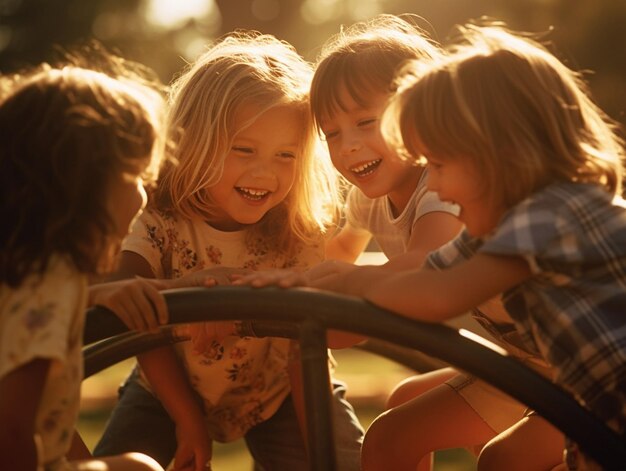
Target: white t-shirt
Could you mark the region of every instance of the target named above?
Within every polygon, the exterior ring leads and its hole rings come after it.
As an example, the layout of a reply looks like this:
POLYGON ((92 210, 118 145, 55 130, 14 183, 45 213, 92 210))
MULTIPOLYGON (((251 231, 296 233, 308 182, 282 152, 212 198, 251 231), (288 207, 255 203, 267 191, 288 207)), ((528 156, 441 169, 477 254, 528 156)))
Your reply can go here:
MULTIPOLYGON (((290 340, 280 338, 241 338, 232 336, 213 344, 210 352, 202 355, 193 352, 191 342, 179 342, 175 348, 185 367, 191 384, 203 399, 207 417, 207 426, 212 437, 219 441, 230 441, 241 437, 253 426, 271 417, 290 392, 290 383, 286 367, 290 340)), ((214 266, 243 267, 254 269, 308 267, 323 260, 323 245, 304 248, 294 257, 289 258, 271 253, 263 239, 247 240, 246 231, 223 232, 215 229, 201 219, 190 220, 168 212, 147 210, 138 218, 121 249, 134 252, 147 260, 157 278, 177 278, 189 273, 214 266)))
POLYGON ((63 459, 70 447, 75 429, 79 408, 81 382, 83 378, 82 344, 84 321, 88 296, 86 278, 61 257, 52 258, 46 273, 41 276, 30 275, 17 289, 10 288, 6 285, 0 285, 0 378, 38 358, 47 359, 51 361, 36 419, 35 430, 41 441, 43 456, 39 456, 39 463, 49 465, 63 459))
POLYGON ((424 171, 410 199, 400 216, 394 217, 391 203, 387 196, 372 199, 365 196, 358 187, 352 187, 348 194, 346 208, 346 221, 352 228, 371 234, 385 255, 390 258, 407 252, 407 247, 412 235, 412 230, 416 221, 424 215, 431 212, 442 211, 458 216, 459 210, 456 205, 442 202, 435 192, 427 191, 426 182, 426 172, 424 171))

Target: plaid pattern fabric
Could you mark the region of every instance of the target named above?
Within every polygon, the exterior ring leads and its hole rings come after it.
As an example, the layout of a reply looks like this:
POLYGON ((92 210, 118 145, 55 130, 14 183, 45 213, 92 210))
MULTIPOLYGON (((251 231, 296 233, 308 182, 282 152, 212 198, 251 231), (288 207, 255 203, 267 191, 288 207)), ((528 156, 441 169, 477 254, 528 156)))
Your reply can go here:
POLYGON ((535 349, 556 369, 555 381, 570 390, 602 419, 621 431, 626 430, 626 209, 596 184, 558 183, 549 186, 533 195, 507 212, 494 232, 483 240, 473 238, 464 231, 459 237, 430 256, 429 263, 436 268, 444 268, 471 257, 475 253, 521 256, 528 261, 534 276, 503 294, 503 301, 529 351, 535 349))

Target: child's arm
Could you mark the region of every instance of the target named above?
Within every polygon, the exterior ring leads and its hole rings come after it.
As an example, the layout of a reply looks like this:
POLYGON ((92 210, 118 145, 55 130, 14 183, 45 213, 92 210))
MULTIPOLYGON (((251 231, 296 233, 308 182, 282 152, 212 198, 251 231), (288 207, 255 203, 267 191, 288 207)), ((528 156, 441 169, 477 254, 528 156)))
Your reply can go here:
POLYGON ((358 267, 352 270, 332 275, 317 280, 312 286, 341 293, 362 297, 381 307, 408 317, 429 321, 440 322, 462 314, 530 277, 531 273, 527 261, 520 257, 477 254, 468 261, 442 271, 421 269, 396 272, 383 266, 358 267))
POLYGON ((34 440, 36 415, 41 401, 41 396, 50 365, 50 361, 46 359, 36 359, 10 372, 0 380, 0 434, 0 469, 13 470, 35 471, 37 467, 38 451, 34 440))
MULTIPOLYGON (((205 465, 211 459, 211 441, 204 420, 204 415, 186 375, 184 370, 172 348, 168 346, 146 352, 138 356, 139 363, 155 393, 176 425, 178 446, 175 458, 175 469, 181 468, 189 463, 190 469, 197 471, 206 471, 205 465)), ((144 258, 133 252, 123 251, 120 256, 119 273, 126 276, 141 276, 147 278, 154 278, 154 274, 149 264, 144 258)))
POLYGON ((406 253, 399 256, 394 257, 387 262, 386 266, 395 271, 418 268, 422 266, 428 254, 456 237, 463 228, 462 224, 457 217, 449 213, 441 211, 435 211, 422 215, 415 223, 411 232, 411 237, 407 246, 406 253))
POLYGON ((155 393, 176 425, 176 433, 178 445, 174 460, 174 469, 187 469, 195 471, 206 471, 206 463, 210 462, 212 455, 211 442, 205 422, 202 408, 190 384, 183 368, 171 347, 163 347, 145 353, 138 356, 139 363, 155 393))
POLYGON ((364 231, 353 228, 348 222, 340 229, 339 233, 335 235, 326 243, 325 252, 325 258, 328 260, 338 260, 353 263, 365 249, 371 238, 370 234, 364 231))

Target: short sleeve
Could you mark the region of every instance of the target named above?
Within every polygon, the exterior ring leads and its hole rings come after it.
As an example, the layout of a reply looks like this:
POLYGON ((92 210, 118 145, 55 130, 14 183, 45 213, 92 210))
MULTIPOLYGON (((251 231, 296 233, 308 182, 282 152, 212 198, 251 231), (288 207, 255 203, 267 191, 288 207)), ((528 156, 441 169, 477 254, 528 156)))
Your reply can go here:
POLYGON ((153 210, 145 210, 137 219, 122 244, 122 250, 136 253, 145 259, 149 264, 156 278, 164 278, 168 277, 164 270, 167 265, 163 263, 164 257, 169 253, 171 254, 169 241, 173 230, 167 222, 167 217, 153 210))
POLYGON ((457 205, 441 201, 436 192, 426 191, 416 204, 414 222, 418 220, 421 217, 429 213, 436 212, 444 212, 449 213, 457 218, 459 214, 459 208, 457 205))
POLYGON ((426 262, 427 266, 434 269, 441 270, 458 264, 469 259, 475 254, 482 244, 482 240, 473 237, 464 229, 456 238, 450 241, 428 255, 426 262))
POLYGON ((82 342, 82 332, 77 333, 74 326, 83 324, 76 323, 76 316, 83 314, 86 302, 86 282, 83 276, 75 272, 67 270, 65 265, 56 263, 56 268, 47 272, 42 276, 31 276, 17 289, 2 291, 2 315, 0 319, 0 378, 37 358, 65 361, 69 350, 76 346, 76 342, 82 342))
POLYGON ((527 260, 533 273, 539 273, 543 269, 539 264, 543 262, 549 263, 550 259, 555 260, 566 260, 569 256, 578 257, 580 252, 577 240, 577 232, 574 228, 576 223, 571 219, 575 217, 568 209, 568 205, 559 205, 556 200, 540 196, 526 200, 506 213, 496 231, 485 241, 480 251, 487 254, 520 256, 527 260))

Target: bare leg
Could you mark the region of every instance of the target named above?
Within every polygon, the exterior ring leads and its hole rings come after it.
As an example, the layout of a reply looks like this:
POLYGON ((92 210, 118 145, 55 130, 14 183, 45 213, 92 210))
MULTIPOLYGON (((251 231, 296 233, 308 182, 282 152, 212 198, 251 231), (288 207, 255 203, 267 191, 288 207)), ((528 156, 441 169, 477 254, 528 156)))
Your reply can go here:
POLYGON ((76 462, 78 471, 101 471, 105 469, 108 471, 163 471, 163 468, 154 460, 146 455, 138 453, 125 453, 127 454, 115 456, 76 462))
POLYGON ((362 452, 362 470, 367 471, 382 471, 392 469, 400 471, 426 471, 431 469, 431 454, 434 450, 470 446, 485 443, 494 437, 495 433, 456 391, 446 384, 440 384, 408 402, 384 413, 373 422, 366 434, 362 452))
POLYGON ((387 410, 396 407, 406 402, 443 383, 454 376, 460 374, 454 368, 444 368, 426 373, 407 378, 398 384, 391 393, 387 401, 387 410))
POLYGON ((478 464, 478 471, 493 471, 505 469, 509 471, 527 471, 552 469, 562 463, 564 444, 564 437, 562 433, 544 419, 537 415, 533 415, 524 418, 486 444, 479 457, 478 464))

